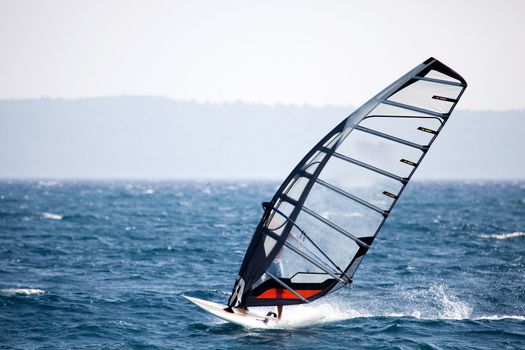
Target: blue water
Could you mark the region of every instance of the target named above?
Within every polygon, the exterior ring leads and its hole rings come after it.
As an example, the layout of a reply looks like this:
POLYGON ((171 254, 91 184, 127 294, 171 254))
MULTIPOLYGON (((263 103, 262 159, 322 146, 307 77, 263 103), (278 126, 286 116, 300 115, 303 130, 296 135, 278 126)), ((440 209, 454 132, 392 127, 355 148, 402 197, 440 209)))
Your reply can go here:
POLYGON ((284 318, 290 326, 282 330, 248 330, 217 320, 183 299, 182 294, 225 302, 253 231, 261 214, 260 202, 270 199, 278 183, 263 182, 59 182, 54 181, 0 182, 0 347, 6 348, 147 349, 191 348, 200 349, 278 349, 389 348, 410 349, 525 348, 525 182, 423 182, 410 184, 357 273, 353 285, 310 305, 285 308, 284 318))

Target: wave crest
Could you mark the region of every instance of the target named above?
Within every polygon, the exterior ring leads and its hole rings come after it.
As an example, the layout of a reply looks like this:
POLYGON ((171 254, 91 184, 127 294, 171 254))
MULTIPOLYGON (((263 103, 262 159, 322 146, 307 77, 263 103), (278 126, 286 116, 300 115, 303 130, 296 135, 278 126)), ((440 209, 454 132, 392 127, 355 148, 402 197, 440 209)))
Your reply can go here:
POLYGON ((42 217, 46 219, 57 220, 61 220, 63 219, 63 215, 46 212, 43 212, 42 215, 42 217))
POLYGON ((496 315, 492 315, 482 316, 474 318, 476 320, 501 320, 510 319, 522 321, 525 321, 525 316, 513 315, 502 315, 494 314, 496 315))
POLYGON ((480 236, 481 238, 496 239, 502 240, 505 239, 514 238, 518 237, 525 236, 525 232, 512 232, 512 233, 492 234, 481 234, 480 236))
POLYGON ((12 295, 40 295, 45 294, 45 291, 40 289, 32 288, 8 288, 4 289, 0 289, 1 294, 12 295))

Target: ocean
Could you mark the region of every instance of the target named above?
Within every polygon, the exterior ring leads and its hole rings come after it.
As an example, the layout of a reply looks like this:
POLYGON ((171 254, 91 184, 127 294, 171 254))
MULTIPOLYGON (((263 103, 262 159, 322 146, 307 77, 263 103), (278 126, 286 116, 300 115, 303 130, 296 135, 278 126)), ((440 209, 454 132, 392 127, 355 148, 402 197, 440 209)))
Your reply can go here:
POLYGON ((188 295, 224 303, 228 297, 248 243, 262 213, 261 202, 269 200, 279 184, 274 182, 234 181, 211 182, 81 181, 1 181, 0 186, 0 348, 15 349, 399 349, 525 349, 525 181, 492 182, 472 181, 410 183, 357 272, 353 284, 307 306, 285 307, 283 319, 290 325, 281 330, 249 330, 221 321, 202 311, 181 296, 188 295))

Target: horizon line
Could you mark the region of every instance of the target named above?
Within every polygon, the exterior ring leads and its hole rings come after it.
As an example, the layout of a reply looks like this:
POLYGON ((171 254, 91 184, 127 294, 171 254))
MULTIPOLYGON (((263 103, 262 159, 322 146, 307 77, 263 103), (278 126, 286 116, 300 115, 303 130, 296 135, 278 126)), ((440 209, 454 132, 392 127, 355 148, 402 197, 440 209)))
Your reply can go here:
MULTIPOLYGON (((79 177, 0 177, 0 182, 21 182, 44 181, 81 182, 107 182, 114 181, 147 182, 230 182, 234 181, 243 182, 281 182, 285 179, 269 178, 237 178, 233 177, 229 178, 206 178, 194 177, 192 178, 160 177, 79 177)), ((415 178, 409 182, 457 182, 462 181, 485 182, 516 182, 525 181, 525 178, 462 178, 458 177, 437 178, 428 178, 415 178)))
MULTIPOLYGON (((164 100, 176 103, 189 103, 205 105, 233 105, 237 104, 275 108, 276 107, 314 108, 343 108, 354 109, 358 107, 352 105, 325 103, 327 104, 316 104, 305 102, 286 102, 282 101, 268 102, 238 99, 232 100, 192 99, 178 99, 170 97, 158 95, 125 94, 119 95, 108 95, 86 96, 71 97, 51 96, 45 96, 21 98, 0 97, 0 102, 17 102, 54 101, 61 101, 70 102, 90 100, 105 99, 141 98, 164 100)), ((459 111, 470 112, 520 112, 525 111, 525 106, 520 108, 496 109, 484 109, 458 108, 459 111)))

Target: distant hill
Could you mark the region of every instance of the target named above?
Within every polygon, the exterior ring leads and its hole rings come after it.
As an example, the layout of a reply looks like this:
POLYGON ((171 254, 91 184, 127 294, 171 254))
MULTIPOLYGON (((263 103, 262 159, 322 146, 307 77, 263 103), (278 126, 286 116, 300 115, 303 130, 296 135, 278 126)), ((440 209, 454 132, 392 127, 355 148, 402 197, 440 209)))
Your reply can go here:
MULTIPOLYGON (((73 99, 0 100, 0 178, 120 178, 175 179, 283 179, 301 158, 322 136, 353 111, 352 107, 337 106, 321 107, 289 105, 268 105, 237 103, 214 104, 172 100, 153 97, 120 97, 73 99)), ((416 175, 420 179, 506 179, 525 178, 525 138, 521 135, 525 129, 525 111, 482 112, 457 110, 416 175)))

